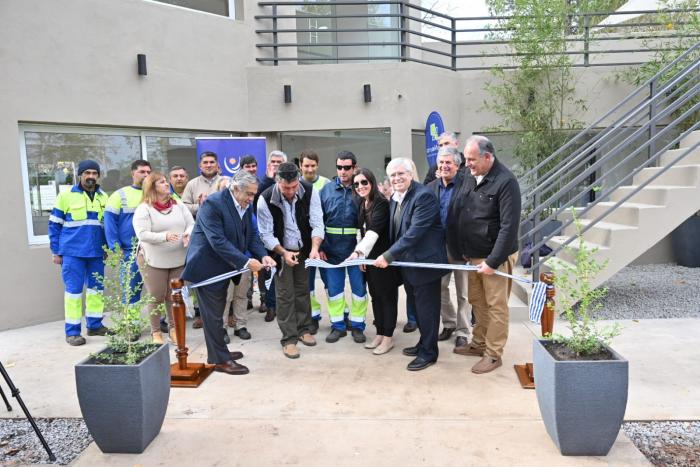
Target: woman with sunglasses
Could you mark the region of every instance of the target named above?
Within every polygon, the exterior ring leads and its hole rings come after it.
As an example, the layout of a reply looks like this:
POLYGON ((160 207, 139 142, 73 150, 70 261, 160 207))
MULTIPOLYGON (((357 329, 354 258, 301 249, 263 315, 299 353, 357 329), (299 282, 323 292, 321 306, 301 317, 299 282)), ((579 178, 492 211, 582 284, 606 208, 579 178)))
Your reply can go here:
MULTIPOLYGON (((348 259, 368 258, 374 259, 389 248, 389 202, 379 191, 374 174, 366 168, 358 168, 353 175, 353 187, 360 202, 358 210, 359 225, 361 226, 362 240, 356 245, 355 250, 348 259)), ((381 269, 373 267, 366 268, 362 265, 361 269, 366 273, 369 291, 371 298, 377 335, 372 341, 365 344, 365 348, 372 349, 374 355, 381 355, 390 351, 394 346, 392 337, 397 322, 398 277, 394 268, 381 269)))

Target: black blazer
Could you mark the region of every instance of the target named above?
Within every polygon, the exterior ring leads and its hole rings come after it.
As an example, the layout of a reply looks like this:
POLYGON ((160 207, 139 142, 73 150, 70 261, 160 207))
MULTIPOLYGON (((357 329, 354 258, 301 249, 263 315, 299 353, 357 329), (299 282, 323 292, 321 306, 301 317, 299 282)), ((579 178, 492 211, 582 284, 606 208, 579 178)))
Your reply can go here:
POLYGON ((369 210, 366 210, 364 206, 364 200, 360 199, 358 209, 358 224, 361 228, 363 238, 367 230, 372 230, 378 234, 378 238, 367 258, 375 259, 388 249, 391 245, 389 238, 389 211, 389 201, 382 195, 378 193, 373 202, 369 210))
MULTIPOLYGON (((451 223, 454 222, 454 205, 457 199, 464 180, 464 171, 458 171, 454 179, 454 187, 452 191, 452 195, 448 207, 447 221, 445 226, 442 226, 446 229, 449 229, 451 223)), ((441 179, 436 179, 426 185, 436 196, 438 199, 438 210, 439 208, 439 188, 442 182, 441 179)), ((451 238, 446 232, 447 246, 447 250, 453 258, 459 258, 462 256, 454 256, 458 250, 457 245, 450 245, 451 238)))
MULTIPOLYGON (((209 196, 199 210, 188 249, 182 278, 191 282, 198 282, 233 270, 242 268, 249 259, 245 252, 250 252, 254 258, 259 260, 267 254, 260 238, 256 227, 252 220, 252 206, 247 209, 242 220, 237 211, 231 193, 227 190, 222 190, 209 196)), ((228 286, 228 281, 222 281, 211 286, 219 286, 223 288, 228 286)))
MULTIPOLYGON (((447 263, 444 229, 442 227, 439 214, 439 203, 435 195, 426 187, 413 180, 402 202, 400 226, 398 230, 394 231, 393 218, 398 204, 392 200, 390 206, 389 225, 391 246, 384 256, 390 262, 395 260, 413 262, 447 263)), ((411 268, 401 267, 401 272, 404 279, 412 285, 422 285, 437 279, 450 271, 439 269, 411 268)))

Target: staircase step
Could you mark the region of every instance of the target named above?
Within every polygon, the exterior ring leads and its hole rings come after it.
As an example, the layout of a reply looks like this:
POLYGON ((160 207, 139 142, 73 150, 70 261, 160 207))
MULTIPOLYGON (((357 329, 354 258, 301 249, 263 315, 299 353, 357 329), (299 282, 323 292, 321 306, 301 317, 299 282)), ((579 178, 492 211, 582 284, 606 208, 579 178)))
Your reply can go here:
MULTIPOLYGON (((659 160, 659 166, 667 166, 677 158, 687 151, 687 147, 682 149, 669 150, 662 154, 659 160)), ((689 165, 700 164, 700 148, 696 148, 683 157, 678 163, 680 165, 689 165)))
MULTIPOLYGON (((621 224, 631 226, 635 226, 639 225, 639 212, 651 209, 659 209, 663 206, 640 203, 625 202, 604 217, 603 220, 608 223, 621 224)), ((585 214, 585 218, 592 220, 603 214, 617 203, 610 201, 600 202, 595 205, 585 214)))
MULTIPOLYGON (((700 171, 700 167, 696 165, 677 165, 667 170, 650 184, 652 186, 672 185, 677 186, 695 186, 698 182, 700 171)), ((648 180, 653 176, 662 171, 663 167, 649 167, 642 170, 634 176, 633 185, 639 185, 648 180)))
MULTIPOLYGON (((612 239, 616 232, 627 231, 632 231, 637 229, 637 227, 625 224, 620 224, 600 221, 583 234, 585 240, 586 240, 599 245, 608 246, 612 245, 612 239)), ((567 236, 576 235, 577 232, 575 224, 571 224, 564 229, 562 235, 567 236)), ((586 227, 591 223, 591 219, 578 219, 582 227, 586 227)))
MULTIPOLYGON (((682 186, 660 185, 647 185, 627 200, 630 202, 654 205, 664 206, 668 204, 668 196, 673 192, 681 192, 690 190, 690 187, 682 186)), ((624 186, 615 190, 610 196, 612 201, 619 201, 632 192, 636 190, 639 186, 624 186)))
POLYGON ((700 141, 700 130, 698 131, 694 131, 680 141, 680 145, 678 145, 682 148, 687 147, 689 147, 696 143, 700 141))
MULTIPOLYGON (((557 253, 556 257, 573 264, 577 255, 580 243, 578 239, 575 239, 562 250, 557 253)), ((597 249, 596 255, 606 255, 610 248, 600 244, 591 242, 584 239, 582 244, 590 250, 597 249)), ((555 236, 548 242, 550 247, 554 249, 563 244, 571 237, 568 236, 555 236)))

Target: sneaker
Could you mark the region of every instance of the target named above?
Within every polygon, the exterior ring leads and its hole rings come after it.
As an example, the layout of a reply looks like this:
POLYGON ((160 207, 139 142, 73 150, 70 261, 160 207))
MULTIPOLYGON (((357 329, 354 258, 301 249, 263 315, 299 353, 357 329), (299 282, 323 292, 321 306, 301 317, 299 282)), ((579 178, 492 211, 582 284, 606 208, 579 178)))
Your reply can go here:
POLYGON ((353 328, 352 330, 351 328, 351 332, 354 342, 358 343, 362 343, 366 342, 366 337, 363 332, 362 330, 353 328))
POLYGON ((195 316, 193 320, 192 327, 194 329, 201 329, 203 326, 203 322, 201 316, 195 316))
POLYGON ((74 346, 80 346, 86 344, 86 339, 80 335, 72 335, 70 336, 66 336, 66 341, 69 345, 74 346))
POLYGON ((288 358, 293 359, 299 358, 300 355, 297 346, 294 344, 290 344, 283 346, 283 351, 284 355, 288 358))
POLYGON ((347 331, 343 330, 344 331, 341 331, 337 329, 332 329, 328 336, 325 339, 327 343, 333 343, 337 342, 340 338, 344 337, 347 335, 347 331))
POLYGON ((152 333, 152 340, 154 344, 164 344, 164 339, 163 341, 162 333, 159 331, 152 333))
POLYGON ((417 324, 412 322, 407 322, 405 326, 403 328, 403 332, 405 333, 409 333, 413 332, 417 330, 417 324))
POLYGON ((472 373, 481 374, 490 372, 503 365, 501 358, 495 358, 485 355, 480 361, 471 368, 472 373))
POLYGON ((317 343, 315 339, 312 335, 307 333, 302 336, 301 336, 300 340, 304 345, 309 346, 315 346, 317 343))
POLYGON ((87 331, 87 335, 90 336, 100 336, 113 335, 113 332, 108 328, 104 326, 100 326, 99 328, 93 329, 88 329, 87 331))
POLYGON ((464 346, 459 347, 455 346, 453 350, 454 353, 466 356, 477 356, 482 357, 484 354, 484 350, 477 347, 472 343, 464 346))

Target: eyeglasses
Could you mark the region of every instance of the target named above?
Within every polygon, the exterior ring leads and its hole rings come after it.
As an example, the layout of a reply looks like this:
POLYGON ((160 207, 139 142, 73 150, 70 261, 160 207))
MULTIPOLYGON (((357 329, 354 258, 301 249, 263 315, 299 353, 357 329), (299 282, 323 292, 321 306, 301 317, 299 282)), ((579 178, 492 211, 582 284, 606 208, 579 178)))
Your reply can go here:
POLYGON ((354 166, 352 165, 336 165, 337 170, 342 170, 347 171, 352 170, 354 166))
POLYGON ((365 186, 366 186, 370 184, 369 180, 365 179, 353 183, 353 186, 356 190, 360 185, 365 186))

